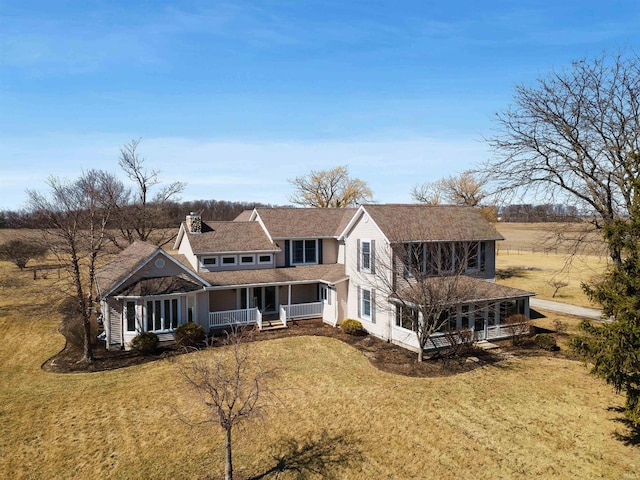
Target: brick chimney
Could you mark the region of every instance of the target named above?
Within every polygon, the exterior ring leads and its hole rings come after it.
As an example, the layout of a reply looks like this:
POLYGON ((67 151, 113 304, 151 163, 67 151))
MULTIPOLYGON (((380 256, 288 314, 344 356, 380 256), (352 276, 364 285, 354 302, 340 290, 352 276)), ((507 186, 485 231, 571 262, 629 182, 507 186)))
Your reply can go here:
POLYGON ((186 223, 187 231, 194 234, 202 232, 202 223, 201 216, 195 213, 196 212, 192 212, 186 216, 186 223))

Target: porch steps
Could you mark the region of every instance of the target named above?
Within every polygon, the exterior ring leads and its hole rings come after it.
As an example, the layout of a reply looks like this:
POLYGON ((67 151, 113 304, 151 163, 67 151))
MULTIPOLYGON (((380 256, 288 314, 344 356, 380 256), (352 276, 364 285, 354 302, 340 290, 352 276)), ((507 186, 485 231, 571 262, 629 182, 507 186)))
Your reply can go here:
POLYGON ((490 350, 499 348, 499 346, 486 340, 482 340, 477 342, 476 341, 476 346, 481 349, 484 350, 490 350))
POLYGON ((261 331, 267 331, 274 330, 283 329, 287 328, 287 326, 283 324, 283 322, 279 320, 264 320, 263 322, 261 331))

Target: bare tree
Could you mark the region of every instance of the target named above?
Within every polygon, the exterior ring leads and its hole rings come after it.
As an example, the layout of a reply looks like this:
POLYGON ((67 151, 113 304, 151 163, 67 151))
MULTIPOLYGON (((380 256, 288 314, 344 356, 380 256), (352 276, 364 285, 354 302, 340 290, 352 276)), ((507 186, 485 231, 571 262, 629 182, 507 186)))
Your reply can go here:
POLYGON ((43 241, 47 248, 56 258, 60 267, 66 272, 64 291, 73 296, 83 321, 84 333, 83 360, 90 363, 93 359, 91 332, 91 317, 94 306, 94 275, 99 256, 103 253, 107 236, 107 228, 112 215, 111 203, 107 192, 122 191, 122 184, 113 176, 103 171, 91 170, 84 173, 77 179, 70 182, 51 175, 48 180, 49 194, 44 194, 31 190, 27 191, 29 208, 38 219, 43 241))
POLYGON ((486 179, 470 171, 466 171, 456 176, 451 176, 432 182, 428 182, 414 186, 411 192, 412 198, 416 201, 421 203, 434 204, 445 203, 475 207, 481 205, 481 203, 489 194, 484 190, 487 183, 486 179))
POLYGON ((277 399, 276 392, 270 385, 276 374, 275 369, 264 369, 249 347, 246 334, 237 330, 226 336, 226 348, 210 350, 194 358, 190 357, 179 367, 179 373, 202 407, 202 414, 198 419, 194 419, 181 415, 181 419, 191 426, 206 424, 222 427, 225 432, 225 480, 233 479, 232 444, 232 432, 233 428, 260 418, 277 399))
POLYGON ((29 240, 21 239, 14 239, 0 245, 0 259, 13 262, 20 270, 23 270, 31 259, 43 256, 47 250, 43 245, 29 240))
MULTIPOLYGON (((490 176, 498 191, 519 195, 529 193, 553 203, 562 203, 574 205, 590 217, 595 229, 605 229, 617 219, 629 218, 634 199, 639 193, 635 190, 634 181, 640 174, 640 58, 635 54, 602 55, 599 59, 575 61, 570 68, 551 72, 531 86, 523 85, 516 87, 513 105, 497 114, 498 131, 488 142, 496 155, 482 167, 481 172, 490 176)), ((617 265, 621 262, 621 247, 614 242, 609 242, 609 254, 617 265)))
MULTIPOLYGON (((175 229, 169 230, 167 229, 170 216, 167 208, 185 188, 186 184, 183 182, 175 181, 161 187, 152 196, 152 190, 161 183, 158 170, 147 170, 144 164, 146 160, 138 154, 138 148, 141 140, 133 140, 121 148, 120 153, 119 165, 130 180, 134 183, 135 187, 127 196, 124 202, 113 203, 117 215, 116 220, 120 233, 129 245, 136 240, 149 241, 161 246, 169 242, 175 235, 175 229)), ((115 235, 112 239, 116 245, 120 246, 115 235)), ((126 197, 119 195, 120 201, 126 197)))
POLYGON ((354 206, 372 200, 373 194, 365 181, 350 177, 347 166, 339 166, 328 170, 312 171, 308 174, 289 180, 296 190, 289 198, 292 203, 304 206, 322 208, 340 208, 354 206))
POLYGON ((468 170, 456 176, 451 176, 432 182, 428 182, 416 185, 412 188, 411 195, 414 201, 431 205, 436 205, 442 203, 475 207, 479 207, 482 215, 487 221, 493 222, 497 221, 497 207, 485 204, 484 201, 490 195, 486 189, 488 182, 486 177, 468 170))
POLYGON ((433 335, 438 332, 458 331, 450 337, 462 342, 467 325, 457 328, 457 307, 465 305, 467 315, 471 315, 474 307, 472 300, 480 298, 477 285, 479 281, 466 276, 465 271, 471 263, 478 261, 480 244, 475 242, 436 243, 392 241, 390 246, 391 256, 383 255, 376 255, 375 281, 377 289, 383 293, 379 306, 383 308, 392 308, 403 327, 414 331, 419 345, 418 361, 423 362, 425 349, 433 348, 438 355, 441 347, 450 347, 435 341, 433 335))

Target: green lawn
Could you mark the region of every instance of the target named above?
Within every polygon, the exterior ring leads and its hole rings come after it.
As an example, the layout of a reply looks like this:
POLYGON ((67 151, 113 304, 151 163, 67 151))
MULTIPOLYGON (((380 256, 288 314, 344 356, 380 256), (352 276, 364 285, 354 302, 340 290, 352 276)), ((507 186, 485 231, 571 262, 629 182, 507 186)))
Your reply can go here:
MULTIPOLYGON (((255 476, 274 466, 273 455, 281 453, 288 438, 326 453, 343 440, 352 446, 354 464, 330 463, 328 469, 339 478, 353 479, 530 478, 632 478, 640 475, 640 451, 615 437, 627 434, 619 413, 613 410, 624 400, 599 380, 589 376, 581 363, 557 356, 518 357, 453 377, 418 379, 387 374, 374 368, 362 353, 339 341, 324 337, 300 337, 252 343, 249 348, 266 363, 281 366, 278 383, 285 406, 273 410, 270 418, 236 433, 235 465, 246 476, 255 476)), ((0 478, 203 478, 223 472, 222 432, 200 428, 191 429, 179 421, 174 410, 186 411, 192 403, 177 374, 175 363, 165 360, 116 371, 85 374, 58 374, 42 371, 40 365, 64 346, 63 338, 56 333, 59 317, 47 310, 42 281, 35 282, 8 263, 0 263, 0 276, 24 281, 21 288, 12 288, 5 280, 0 289, 0 478)), ((195 355, 215 355, 215 350, 195 355)), ((296 478, 292 473, 279 478, 296 478)))

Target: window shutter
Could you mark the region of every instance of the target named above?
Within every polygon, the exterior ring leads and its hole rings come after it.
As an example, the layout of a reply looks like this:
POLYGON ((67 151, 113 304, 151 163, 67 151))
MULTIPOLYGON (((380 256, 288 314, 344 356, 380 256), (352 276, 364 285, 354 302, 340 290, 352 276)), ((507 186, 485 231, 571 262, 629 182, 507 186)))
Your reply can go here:
POLYGON ((285 240, 284 244, 285 246, 285 266, 288 267, 290 266, 290 240, 285 240))
POLYGON ((361 243, 360 239, 357 239, 357 269, 358 273, 360 271, 361 261, 361 243))
POLYGON ((372 239, 370 243, 370 272, 375 275, 375 240, 372 239))
POLYGON ((371 311, 371 321, 372 323, 376 323, 376 319, 375 296, 375 290, 371 289, 370 295, 370 299, 371 307, 370 305, 371 311))
POLYGON ((319 239, 317 240, 318 250, 317 254, 318 256, 318 264, 323 264, 323 239, 319 239))
POLYGON ((362 310, 361 301, 361 290, 360 286, 357 286, 357 309, 358 317, 361 318, 361 308, 362 310))

